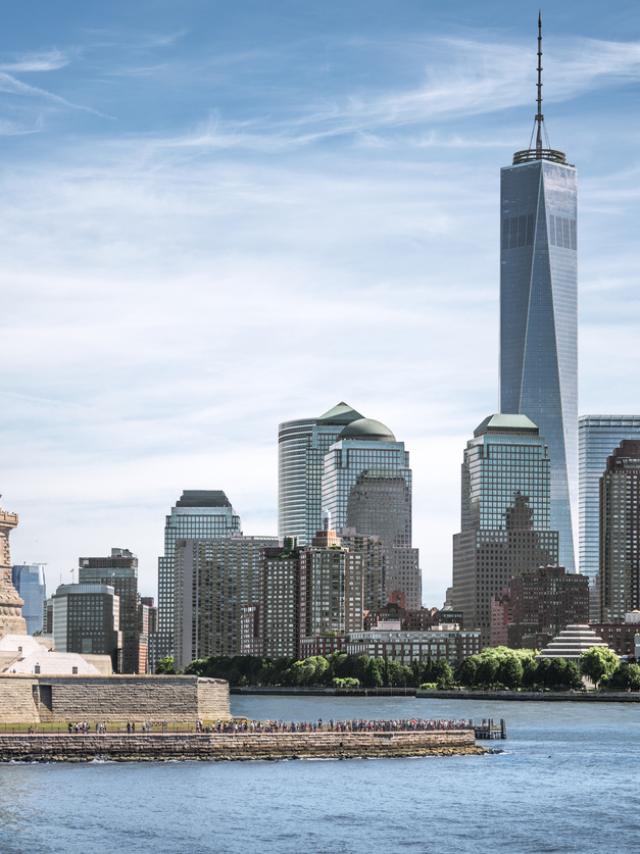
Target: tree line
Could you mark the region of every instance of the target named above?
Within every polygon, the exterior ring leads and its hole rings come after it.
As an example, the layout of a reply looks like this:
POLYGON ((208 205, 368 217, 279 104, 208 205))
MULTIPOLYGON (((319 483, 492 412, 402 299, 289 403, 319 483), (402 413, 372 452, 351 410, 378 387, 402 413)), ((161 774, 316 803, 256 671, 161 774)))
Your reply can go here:
MULTIPOLYGON (((621 662, 614 652, 606 648, 595 647, 584 653, 579 662, 565 659, 537 659, 535 650, 516 650, 496 646, 466 658, 454 669, 446 660, 430 658, 405 664, 394 660, 363 655, 354 656, 338 652, 325 656, 314 656, 301 660, 290 658, 270 659, 258 656, 214 656, 193 661, 184 669, 186 674, 225 679, 233 686, 334 687, 403 687, 451 689, 456 687, 495 690, 580 690, 583 686, 583 677, 587 677, 596 687, 620 690, 640 690, 640 665, 634 662, 621 662)), ((172 672, 171 664, 165 660, 162 664, 162 672, 172 672)))

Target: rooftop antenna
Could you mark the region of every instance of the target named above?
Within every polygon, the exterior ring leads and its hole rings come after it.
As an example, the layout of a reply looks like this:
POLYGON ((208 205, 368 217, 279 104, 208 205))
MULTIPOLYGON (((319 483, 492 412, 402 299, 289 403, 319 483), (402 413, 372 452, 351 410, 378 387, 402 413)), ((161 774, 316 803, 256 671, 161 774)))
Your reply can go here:
POLYGON ((538 35, 537 39, 538 43, 537 60, 538 60, 537 69, 537 113, 535 119, 537 127, 536 136, 536 157, 541 160, 543 147, 542 134, 542 130, 544 119, 542 111, 542 54, 542 24, 541 11, 539 11, 538 20, 538 35))

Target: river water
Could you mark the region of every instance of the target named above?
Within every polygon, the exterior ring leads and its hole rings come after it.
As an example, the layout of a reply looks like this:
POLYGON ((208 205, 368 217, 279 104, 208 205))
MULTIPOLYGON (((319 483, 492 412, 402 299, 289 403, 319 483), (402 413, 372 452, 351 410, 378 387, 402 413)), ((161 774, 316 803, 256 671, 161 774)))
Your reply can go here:
POLYGON ((416 717, 463 718, 504 717, 508 725, 508 741, 492 743, 505 751, 499 755, 376 760, 209 763, 104 763, 0 766, 0 854, 110 854, 182 852, 186 854, 254 854, 397 854, 450 854, 577 852, 581 854, 640 851, 640 706, 611 704, 426 700, 411 698, 233 697, 233 712, 251 717, 293 720, 416 717))

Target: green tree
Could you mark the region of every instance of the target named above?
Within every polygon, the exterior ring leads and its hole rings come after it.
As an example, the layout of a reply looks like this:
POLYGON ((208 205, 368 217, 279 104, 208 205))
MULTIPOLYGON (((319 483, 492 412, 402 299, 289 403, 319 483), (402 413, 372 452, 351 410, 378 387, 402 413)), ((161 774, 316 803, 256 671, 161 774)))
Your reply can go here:
POLYGON ((156 674, 170 675, 176 673, 175 666, 174 657, 168 656, 161 659, 157 662, 156 670, 156 674))
POLYGON ((620 690, 629 690, 636 691, 640 690, 640 665, 636 663, 621 662, 618 667, 611 675, 607 681, 607 687, 620 690))
POLYGON ((602 680, 609 678, 619 666, 619 659, 618 655, 607 647, 592 647, 582 654, 580 660, 580 667, 582 674, 591 680, 597 688, 602 680))
POLYGON ((519 657, 515 655, 510 655, 502 658, 499 665, 497 673, 497 680, 506 687, 513 689, 521 687, 524 672, 522 663, 519 657))
POLYGON ((477 683, 478 660, 478 656, 469 656, 462 661, 458 666, 456 672, 456 680, 462 685, 466 687, 474 687, 477 683))

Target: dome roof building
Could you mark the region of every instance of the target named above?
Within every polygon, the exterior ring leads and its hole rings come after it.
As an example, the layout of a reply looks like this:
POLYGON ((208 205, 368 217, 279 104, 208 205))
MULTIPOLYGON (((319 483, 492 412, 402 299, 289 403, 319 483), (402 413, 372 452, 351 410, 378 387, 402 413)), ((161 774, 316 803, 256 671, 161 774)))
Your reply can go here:
POLYGON ((379 421, 367 418, 361 418, 351 422, 345 427, 340 434, 340 439, 363 439, 395 442, 396 440, 394 435, 388 427, 379 421))

